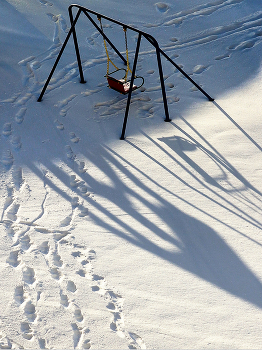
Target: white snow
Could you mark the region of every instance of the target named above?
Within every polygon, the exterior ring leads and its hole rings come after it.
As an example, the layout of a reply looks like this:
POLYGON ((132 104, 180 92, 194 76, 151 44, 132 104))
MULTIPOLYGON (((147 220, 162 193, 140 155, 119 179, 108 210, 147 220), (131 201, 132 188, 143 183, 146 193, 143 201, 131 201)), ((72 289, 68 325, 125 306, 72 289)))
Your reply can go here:
MULTIPOLYGON (((97 30, 82 14, 76 28, 86 84, 80 84, 73 41, 71 37, 41 102, 36 102, 71 25, 67 11, 70 0, 1 0, 0 7, 0 293, 0 349, 261 349, 262 305, 261 222, 262 204, 261 166, 262 162, 261 106, 262 86, 262 21, 261 0, 202 0, 159 2, 131 0, 79 0, 79 4, 151 34, 157 39, 161 48, 216 101, 211 102, 162 56, 162 61, 171 123, 164 123, 164 111, 155 50, 143 37, 136 74, 145 78, 144 86, 132 94, 125 141, 120 139, 127 97, 108 88, 106 80, 106 57, 103 41, 97 30)), ((104 30, 121 52, 125 54, 124 34, 122 28, 104 20, 104 30)), ((137 34, 128 30, 129 58, 133 63, 137 34)), ((113 50, 109 50, 110 57, 119 67, 123 66, 113 50)))

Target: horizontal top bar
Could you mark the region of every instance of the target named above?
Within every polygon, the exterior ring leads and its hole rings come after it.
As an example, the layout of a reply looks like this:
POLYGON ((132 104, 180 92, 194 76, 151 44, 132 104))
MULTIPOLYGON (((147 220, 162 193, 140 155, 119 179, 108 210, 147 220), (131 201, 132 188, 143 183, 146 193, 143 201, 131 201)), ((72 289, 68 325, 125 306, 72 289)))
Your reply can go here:
POLYGON ((152 36, 151 35, 140 30, 130 26, 106 16, 94 11, 84 7, 80 5, 75 4, 71 4, 68 8, 69 11, 72 15, 72 10, 74 7, 84 12, 88 12, 95 15, 99 17, 107 20, 121 26, 138 33, 144 36, 155 48, 159 48, 159 46, 157 40, 152 36))

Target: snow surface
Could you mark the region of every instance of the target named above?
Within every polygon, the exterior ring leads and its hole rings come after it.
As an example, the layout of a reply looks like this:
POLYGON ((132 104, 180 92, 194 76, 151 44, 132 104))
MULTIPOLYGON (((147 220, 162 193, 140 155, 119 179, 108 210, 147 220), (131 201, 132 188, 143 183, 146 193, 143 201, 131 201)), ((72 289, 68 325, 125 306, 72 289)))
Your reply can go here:
MULTIPOLYGON (((143 88, 133 93, 125 141, 119 139, 121 132, 127 97, 107 88, 105 79, 106 59, 102 37, 83 15, 76 26, 86 84, 80 84, 72 38, 69 42, 41 104, 37 99, 69 29, 68 8, 70 0, 1 0, 0 5, 0 231, 0 349, 260 349, 262 342, 262 318, 261 209, 262 205, 261 162, 262 141, 261 124, 262 69, 261 64, 262 21, 261 0, 202 0, 159 2, 131 0, 80 0, 79 4, 145 31, 157 39, 161 48, 216 100, 212 103, 162 57, 171 122, 165 123, 155 51, 146 40, 142 40, 137 73, 146 79, 143 88)), ((104 30, 124 55, 124 36, 121 28, 104 20, 104 30)), ((131 62, 134 57, 137 34, 127 31, 131 62)), ((111 49, 110 54, 116 64, 122 65, 111 49)))

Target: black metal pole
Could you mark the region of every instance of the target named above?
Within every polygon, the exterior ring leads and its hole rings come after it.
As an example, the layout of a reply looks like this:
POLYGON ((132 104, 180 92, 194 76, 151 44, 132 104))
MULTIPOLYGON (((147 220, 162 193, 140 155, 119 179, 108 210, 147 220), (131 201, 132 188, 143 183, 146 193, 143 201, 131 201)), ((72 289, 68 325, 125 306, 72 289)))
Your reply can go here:
POLYGON ((160 53, 171 63, 191 82, 194 85, 207 97, 209 101, 214 101, 214 99, 208 94, 187 74, 169 57, 166 53, 159 48, 160 53))
POLYGON ((42 99, 48 85, 57 66, 65 48, 70 37, 76 24, 81 12, 81 10, 80 8, 77 14, 65 40, 59 53, 51 71, 41 92, 41 93, 37 101, 40 102, 42 99))
POLYGON ((132 91, 135 75, 136 68, 139 51, 141 39, 141 33, 139 33, 137 43, 134 61, 131 78, 130 85, 127 102, 124 120, 122 129, 122 133, 120 139, 123 140, 125 139, 125 133, 128 115, 131 98, 132 91))
POLYGON ((156 50, 157 60, 158 62, 159 74, 161 86, 163 99, 165 114, 165 122, 170 122, 171 120, 169 116, 168 106, 167 101, 166 95, 165 86, 163 75, 162 65, 161 61, 160 52, 159 46, 157 44, 156 50))
POLYGON ((115 46, 110 40, 99 27, 88 13, 84 10, 83 11, 84 13, 91 22, 99 32, 112 48, 122 60, 126 66, 127 62, 126 60, 123 56, 115 46))
MULTIPOLYGON (((76 33, 75 28, 75 26, 73 26, 73 31, 72 29, 74 43, 75 47, 75 48, 77 59, 79 69, 80 79, 80 83, 85 84, 83 83, 87 83, 86 82, 84 78, 82 67, 82 66, 79 49, 76 33)), ((69 16, 71 24, 71 28, 74 21, 72 12, 72 8, 70 6, 68 10, 69 12, 69 16)))

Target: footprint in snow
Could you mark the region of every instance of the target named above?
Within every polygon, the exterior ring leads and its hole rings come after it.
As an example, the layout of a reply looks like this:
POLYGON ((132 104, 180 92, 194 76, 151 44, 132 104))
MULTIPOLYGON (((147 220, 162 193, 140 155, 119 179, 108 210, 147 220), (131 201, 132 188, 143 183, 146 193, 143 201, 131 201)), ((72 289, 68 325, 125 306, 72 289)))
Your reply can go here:
POLYGON ((75 251, 77 252, 73 252, 70 254, 74 257, 81 257, 82 253, 79 251, 75 251))
POLYGON ((39 338, 38 341, 40 349, 46 349, 46 340, 42 338, 39 338))
POLYGON ((52 278, 56 279, 54 280, 59 280, 61 277, 61 272, 57 269, 59 268, 51 268, 50 271, 52 278))
POLYGON ((64 130, 64 125, 57 119, 56 118, 54 122, 55 124, 57 129, 60 130, 64 130))
POLYGON ((62 291, 60 291, 60 301, 61 305, 62 305, 67 308, 69 305, 69 300, 67 296, 68 295, 62 294, 62 291))
POLYGON ((26 316, 30 322, 34 322, 34 321, 36 318, 37 317, 36 312, 35 305, 30 301, 28 301, 25 306, 24 308, 24 312, 26 316))
POLYGON ((60 222, 60 226, 62 227, 65 227, 70 225, 72 221, 72 216, 70 215, 66 217, 60 222))
POLYGON ((85 277, 86 273, 83 269, 79 269, 81 270, 76 271, 76 275, 77 274, 82 277, 85 277))
POLYGON ((30 248, 31 244, 30 237, 27 235, 26 235, 22 237, 21 236, 20 241, 21 247, 23 251, 27 251, 30 248))
POLYGON ((19 150, 22 147, 21 138, 22 137, 14 135, 11 140, 11 143, 15 150, 19 150))
POLYGON ((16 302, 20 305, 25 301, 24 293, 24 289, 23 286, 17 286, 15 289, 14 298, 16 302))
POLYGON ((75 317, 78 322, 82 322, 84 318, 83 317, 81 310, 77 308, 76 310, 75 308, 74 315, 75 317))
POLYGON ((200 65, 196 65, 193 69, 193 74, 200 74, 204 72, 208 67, 209 66, 200 65))
POLYGON ((78 327, 76 323, 72 323, 71 326, 73 330, 73 337, 74 347, 75 349, 78 345, 81 338, 82 333, 82 329, 78 327))
POLYGON ((54 252, 52 255, 54 265, 58 267, 62 267, 63 266, 63 262, 60 255, 58 253, 54 252))
POLYGON ((9 150, 4 151, 2 157, 2 163, 6 168, 10 168, 13 164, 14 160, 13 154, 12 154, 11 150, 7 149, 9 150))
POLYGON ((165 3, 159 2, 155 4, 157 10, 160 12, 164 13, 168 11, 169 10, 169 6, 165 3))
POLYGON ((42 5, 49 6, 53 6, 53 3, 50 2, 45 0, 38 0, 42 5))
POLYGON ((12 124, 10 123, 5 123, 3 127, 2 133, 3 135, 8 137, 9 136, 12 134, 12 124))
POLYGON ((129 346, 130 349, 137 349, 137 347, 138 345, 140 349, 146 349, 146 346, 143 340, 140 336, 135 333, 129 332, 130 338, 131 336, 132 341, 129 346))
POLYGON ((22 322, 20 326, 20 330, 21 328, 23 338, 28 339, 26 340, 31 340, 33 337, 33 331, 30 326, 27 322, 22 322))
POLYGON ((71 200, 71 204, 73 209, 74 209, 79 206, 79 197, 73 197, 71 200))
POLYGON ((13 204, 7 213, 7 217, 12 221, 16 221, 17 219, 17 215, 20 205, 16 203, 13 203, 13 204))
POLYGON ((21 261, 19 259, 19 250, 15 251, 10 252, 10 254, 6 261, 8 263, 13 267, 17 267, 20 263, 21 261))
POLYGON ((21 124, 23 122, 25 114, 26 114, 27 109, 28 108, 24 107, 22 108, 17 112, 15 116, 15 120, 17 124, 21 124))
POLYGON ((81 139, 74 134, 76 133, 70 132, 69 135, 71 142, 76 143, 78 143, 80 140, 81 139))
POLYGON ((29 284, 33 284, 35 281, 35 274, 34 269, 29 267, 25 267, 23 271, 23 279, 25 283, 29 284))
POLYGON ((78 169, 80 173, 85 173, 86 171, 85 166, 85 162, 81 161, 78 166, 78 169))
POLYGON ((44 241, 44 243, 43 241, 39 247, 40 252, 43 254, 47 255, 49 252, 49 243, 48 241, 44 241))
POLYGON ((218 56, 213 59, 217 60, 222 60, 230 58, 230 54, 226 53, 225 54, 218 56))
POLYGON ((77 288, 74 282, 70 280, 67 282, 67 290, 73 293, 75 293, 77 290, 77 288))
POLYGON ((78 186, 79 180, 76 179, 76 175, 71 175, 70 178, 70 187, 72 188, 76 188, 78 186))
POLYGON ((67 158, 70 160, 74 160, 75 158, 76 157, 71 148, 69 145, 67 145, 65 146, 66 154, 67 158))
POLYGON ((24 181, 23 176, 23 172, 21 167, 14 167, 12 173, 13 181, 17 189, 19 189, 23 183, 24 181))
POLYGON ((87 339, 83 342, 82 347, 84 349, 90 349, 91 347, 91 340, 89 339, 87 339))

